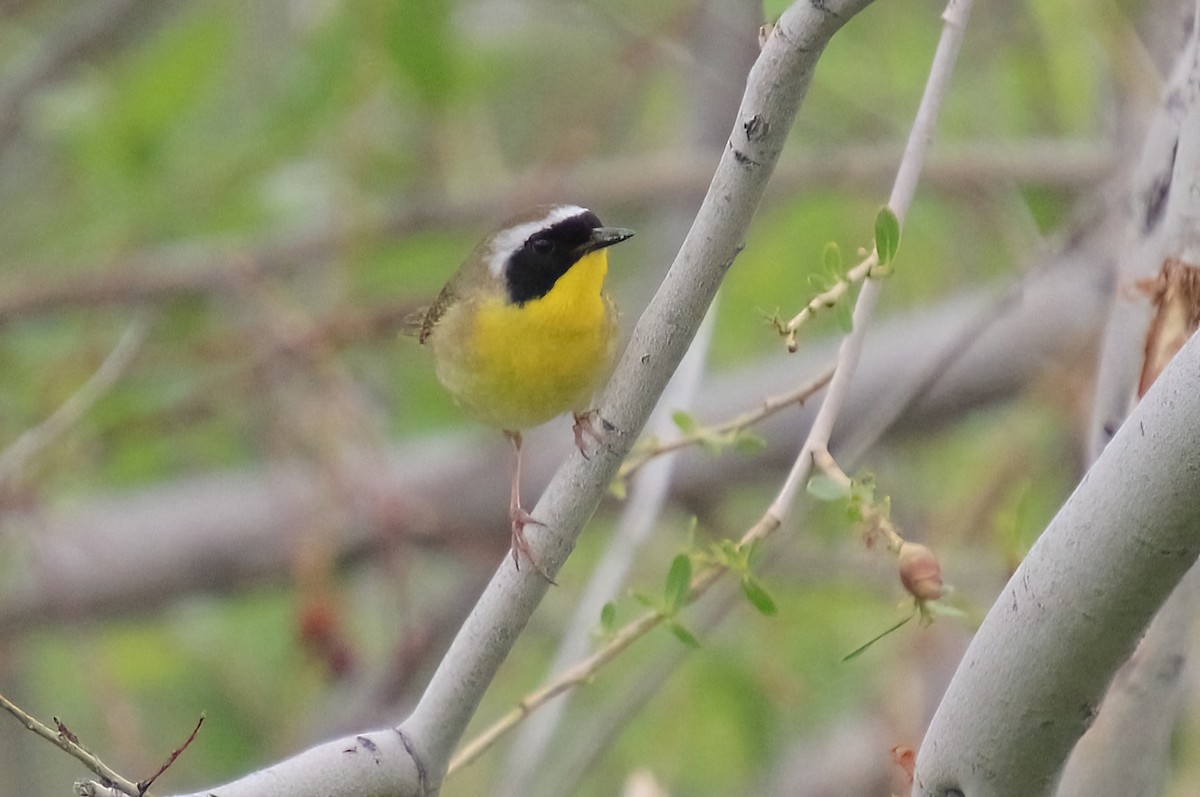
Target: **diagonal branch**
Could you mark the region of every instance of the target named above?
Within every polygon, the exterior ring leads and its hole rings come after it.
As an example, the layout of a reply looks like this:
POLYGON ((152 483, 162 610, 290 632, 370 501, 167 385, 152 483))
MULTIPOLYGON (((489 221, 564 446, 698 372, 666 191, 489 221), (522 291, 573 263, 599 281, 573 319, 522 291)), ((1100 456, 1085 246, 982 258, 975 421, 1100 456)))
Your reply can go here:
POLYGON ((1092 467, 1015 574, 979 629, 934 717, 918 757, 914 797, 956 791, 969 797, 1015 794, 1147 794, 1159 789, 1169 748, 1172 684, 1177 678, 1178 629, 1195 598, 1194 584, 1182 587, 1152 627, 1132 665, 1113 681, 1149 622, 1200 552, 1200 507, 1194 499, 1200 483, 1200 425, 1196 424, 1200 342, 1194 335, 1128 417, 1146 338, 1149 302, 1130 291, 1132 279, 1157 272, 1166 257, 1200 263, 1200 244, 1195 233, 1200 155, 1197 42, 1195 29, 1146 136, 1129 191, 1132 213, 1118 257, 1124 283, 1115 289, 1098 372, 1089 445, 1092 467), (1110 692, 1096 724, 1094 716, 1110 683, 1110 692), (1138 681, 1153 681, 1153 689, 1138 689, 1138 681))
MULTIPOLYGON (((853 311, 853 329, 840 346, 834 375, 808 436, 787 479, 768 510, 768 514, 782 522, 791 510, 798 494, 811 474, 815 457, 827 452, 835 423, 842 410, 861 357, 867 329, 881 290, 881 280, 868 277, 863 285, 853 311)), ((944 25, 925 90, 896 175, 888 205, 902 226, 915 192, 938 115, 956 61, 972 0, 950 0, 943 15, 944 25)), ((866 260, 868 275, 872 267, 879 264, 879 253, 873 250, 866 260)))
POLYGON ((110 390, 130 366, 140 349, 147 330, 147 322, 139 317, 128 326, 113 349, 89 379, 59 407, 39 425, 25 432, 0 453, 0 487, 16 478, 32 459, 55 442, 82 418, 93 405, 110 390))
MULTIPOLYGON (((535 555, 552 577, 561 567, 686 350, 727 270, 732 266, 810 82, 817 61, 832 35, 871 0, 800 1, 784 12, 750 74, 747 89, 732 132, 704 202, 668 274, 643 315, 599 405, 602 415, 615 425, 605 448, 589 461, 574 455, 560 468, 533 513, 548 524, 528 534, 535 555)), ((506 557, 450 648, 413 713, 400 726, 331 742, 220 788, 221 797, 334 794, 381 795, 438 794, 452 752, 497 671, 549 586, 532 568, 517 572, 506 557)))
MULTIPOLYGON (((558 472, 533 513, 548 524, 529 536, 536 555, 553 577, 568 555, 577 537, 628 452, 696 332, 721 281, 737 255, 808 86, 817 60, 831 37, 848 19, 868 4, 868 0, 847 0, 843 2, 795 3, 783 14, 753 67, 735 125, 705 199, 677 257, 637 326, 600 402, 601 414, 617 427, 606 450, 588 462, 573 455, 558 472)), ((490 681, 548 587, 537 575, 502 566, 455 640, 413 714, 401 727, 429 777, 426 787, 436 792, 452 752, 490 681)))
MULTIPOLYGON (((0 535, 22 540, 38 528, 37 545, 19 554, 18 577, 0 582, 0 637, 38 624, 108 615, 150 605, 163 607, 194 590, 238 590, 285 573, 293 554, 290 519, 317 508, 322 476, 297 461, 278 461, 269 469, 239 469, 156 484, 115 497, 95 496, 66 510, 10 511, 0 520, 0 535)), ((1020 301, 1005 302, 998 316, 990 316, 994 289, 954 296, 933 307, 873 323, 840 425, 855 438, 834 437, 840 457, 861 450, 859 435, 874 424, 879 405, 895 408, 895 424, 910 433, 943 423, 981 405, 1007 400, 1043 374, 1047 363, 1075 362, 1095 338, 1097 322, 1110 292, 1106 270, 1094 266, 1113 253, 1089 235, 1066 252, 1042 259, 1020 287, 1020 301), (959 352, 947 363, 945 351, 959 352)), ((506 500, 505 487, 480 477, 494 464, 478 454, 479 440, 473 435, 444 440, 416 440, 390 450, 385 469, 363 461, 345 472, 352 493, 364 499, 342 507, 347 517, 331 538, 348 561, 382 540, 402 537, 423 544, 448 545, 461 554, 478 546, 498 555, 495 505, 506 500), (421 539, 412 534, 414 515, 431 530, 421 539), (467 496, 460 485, 477 485, 467 496)), ((774 360, 760 361, 706 380, 696 412, 699 417, 732 417, 745 411, 747 383, 773 395, 794 388, 795 373, 817 373, 834 358, 834 341, 814 341, 792 357, 792 367, 783 370, 774 360)), ((759 479, 766 470, 789 467, 813 417, 816 407, 810 402, 760 420, 766 450, 733 470, 736 480, 759 479)), ((726 458, 690 457, 681 460, 676 487, 682 495, 704 495, 729 488, 731 475, 726 458)), ((527 471, 530 486, 544 487, 571 443, 544 436, 532 439, 527 471)))
MULTIPOLYGON (((1102 350, 1094 400, 1089 456, 1095 459, 1146 379, 1154 379, 1155 363, 1170 356, 1170 350, 1152 350, 1151 342, 1173 314, 1160 294, 1155 302, 1146 294, 1122 295, 1150 274, 1175 275, 1194 282, 1200 262, 1200 240, 1195 232, 1200 215, 1200 196, 1195 189, 1200 176, 1200 136, 1195 135, 1200 121, 1200 62, 1197 47, 1200 19, 1192 2, 1192 30, 1143 145, 1139 167, 1129 187, 1135 222, 1127 225, 1125 245, 1119 259, 1123 284, 1114 297, 1102 350), (1152 305, 1158 305, 1154 320, 1147 324, 1152 305), (1135 391, 1139 363, 1142 377, 1135 391)), ((1200 600, 1200 569, 1193 567, 1155 617, 1135 652, 1115 676, 1104 699, 1099 716, 1073 750, 1057 788, 1058 797, 1161 793, 1170 766, 1172 734, 1180 716, 1182 691, 1186 688, 1181 666, 1193 641, 1192 622, 1200 600)), ((1194 314, 1195 308, 1186 308, 1183 317, 1194 314)))
POLYGON ((56 720, 58 730, 51 728, 0 694, 0 707, 18 719, 27 729, 60 748, 81 762, 90 770, 109 784, 103 787, 113 793, 131 797, 141 797, 146 793, 139 785, 121 775, 80 744, 78 739, 64 726, 56 720))
POLYGON ((1200 407, 1200 337, 1192 337, 1137 406, 1026 557, 981 625, 937 710, 919 753, 913 797, 939 797, 956 791, 966 797, 1049 794, 1068 754, 1088 725, 1113 674, 1130 653, 1152 616, 1200 553, 1200 407))

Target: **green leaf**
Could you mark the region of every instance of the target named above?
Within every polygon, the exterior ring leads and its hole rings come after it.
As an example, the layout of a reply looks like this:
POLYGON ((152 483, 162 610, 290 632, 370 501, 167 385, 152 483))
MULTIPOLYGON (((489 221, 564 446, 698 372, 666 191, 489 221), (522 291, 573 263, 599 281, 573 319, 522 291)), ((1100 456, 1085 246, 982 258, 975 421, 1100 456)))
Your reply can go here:
POLYGON ((666 628, 679 640, 690 647, 695 648, 700 648, 700 642, 691 632, 678 622, 672 620, 667 622, 666 628))
POLYGON ((633 591, 631 594, 636 601, 649 608, 655 611, 661 611, 661 608, 656 600, 644 593, 639 591, 633 591))
POLYGON ((681 410, 676 410, 671 416, 673 421, 679 430, 685 434, 692 434, 698 426, 695 420, 688 412, 681 410))
POLYGON ((914 606, 914 610, 907 616, 891 627, 876 636, 858 648, 842 658, 843 663, 849 661, 859 656, 875 643, 904 626, 917 615, 917 610, 914 606))
POLYGON ((818 293, 824 293, 834 286, 836 282, 831 280, 827 275, 820 273, 810 273, 806 278, 809 286, 818 293))
POLYGON ((754 607, 762 614, 766 616, 774 616, 778 611, 776 603, 759 580, 747 572, 743 576, 741 581, 743 592, 754 607))
POLYGON ((759 554, 763 549, 763 542, 761 538, 759 539, 755 539, 748 547, 744 547, 740 550, 744 551, 747 563, 748 564, 759 559, 759 554))
POLYGON ((733 443, 734 449, 740 453, 745 454, 753 454, 758 453, 766 448, 767 442, 764 437, 753 433, 743 431, 738 433, 734 438, 733 443))
POLYGON ((822 260, 826 272, 839 278, 844 272, 842 254, 839 245, 835 242, 831 242, 826 243, 823 252, 822 260))
POLYGON ((851 492, 848 486, 821 473, 817 473, 810 478, 806 488, 809 494, 822 501, 839 501, 848 498, 851 492))
POLYGON ((875 244, 880 265, 888 265, 894 258, 898 248, 900 237, 900 227, 899 220, 891 209, 885 206, 878 213, 875 222, 875 244))
POLYGON ((665 600, 666 613, 672 615, 686 605, 690 589, 692 574, 692 567, 690 557, 686 554, 679 554, 673 560, 666 579, 665 600))
POLYGON ((610 601, 603 606, 600 615, 600 622, 602 630, 606 633, 611 632, 614 628, 616 616, 616 607, 614 603, 610 601))

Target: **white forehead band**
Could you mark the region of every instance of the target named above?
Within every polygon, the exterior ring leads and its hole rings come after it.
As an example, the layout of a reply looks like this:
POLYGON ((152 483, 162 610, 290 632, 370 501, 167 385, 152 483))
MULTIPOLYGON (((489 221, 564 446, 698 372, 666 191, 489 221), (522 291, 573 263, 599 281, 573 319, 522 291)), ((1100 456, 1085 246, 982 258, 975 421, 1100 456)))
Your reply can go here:
POLYGON ((522 246, 529 237, 539 231, 550 227, 560 222, 586 212, 585 208, 573 205, 561 205, 551 208, 544 218, 516 225, 500 232, 492 240, 490 253, 488 257, 488 269, 494 279, 500 279, 507 259, 516 250, 522 246))

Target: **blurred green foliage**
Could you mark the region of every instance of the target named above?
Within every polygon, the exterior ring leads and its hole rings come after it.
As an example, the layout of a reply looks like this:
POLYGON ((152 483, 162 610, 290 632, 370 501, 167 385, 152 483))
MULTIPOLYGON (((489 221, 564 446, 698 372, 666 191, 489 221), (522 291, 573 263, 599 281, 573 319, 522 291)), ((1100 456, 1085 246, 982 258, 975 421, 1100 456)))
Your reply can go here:
MULTIPOLYGON (((19 485, 23 500, 45 506, 293 454, 303 445, 279 445, 308 416, 282 412, 287 381, 266 364, 293 315, 305 330, 425 303, 505 207, 469 208, 469 202, 567 178, 619 158, 686 152, 690 76, 705 60, 688 42, 697 3, 332 0, 328 2, 210 0, 143 7, 92 54, 39 87, 18 109, 18 132, 0 151, 0 301, 15 303, 40 291, 65 297, 73 286, 187 278, 198 269, 218 283, 115 301, 81 289, 76 300, 0 322, 0 449, 59 407, 98 366, 140 306, 152 330, 133 368, 60 443, 35 460, 19 485), (341 231, 336 243, 263 277, 228 278, 263 248, 325 231, 341 231), (399 229, 384 222, 398 210, 430 217, 399 229)), ((209 717, 196 743, 163 780, 163 788, 210 785, 300 748, 330 730, 321 720, 340 688, 297 640, 295 585, 279 584, 232 596, 194 598, 113 621, 36 630, 0 644, 0 688, 15 681, 31 711, 57 715, 114 764, 142 775, 184 738, 201 710, 209 717)), ((780 611, 769 619, 740 604, 591 769, 579 794, 613 794, 632 769, 648 767, 678 795, 747 793, 790 746, 890 695, 916 631, 906 628, 849 665, 839 660, 905 611, 885 556, 865 551, 839 511, 818 506, 802 533, 806 552, 878 572, 873 579, 810 571, 791 553, 764 577, 780 611)), ((1019 557, 1076 479, 1069 409, 1035 397, 875 454, 871 463, 903 526, 920 538, 965 545, 1000 569, 1019 557), (979 496, 999 439, 1025 464, 1012 481, 995 483, 992 503, 979 496)), ((1031 140, 1101 141, 1110 108, 1115 17, 1094 0, 1071 3, 978 4, 941 121, 934 153, 972 144, 1015 153, 1031 140)), ((866 181, 809 183, 764 204, 723 291, 712 360, 715 368, 784 354, 763 313, 791 314, 810 297, 806 275, 820 272, 825 246, 835 240, 853 265, 886 196, 890 172, 866 181)), ((837 36, 824 56, 784 159, 820 158, 850 146, 900 148, 919 100, 940 29, 938 2, 878 2, 837 36)), ((1025 245, 1069 215, 1076 189, 1013 182, 924 187, 910 213, 882 312, 913 311, 952 291, 1005 280, 1021 270, 1025 245)), ((392 441, 460 425, 463 417, 443 395, 422 352, 392 326, 327 343, 392 441)), ((78 11, 72 3, 31 2, 1 18, 0 76, 16 75, 78 11)), ((613 280, 631 279, 676 243, 653 241, 667 197, 629 192, 599 213, 640 233, 614 257, 613 280)), ((554 615, 531 627, 480 713, 482 724, 533 686, 551 652, 554 615)), ((635 649, 579 695, 575 723, 601 711, 638 668, 678 641, 664 633, 635 649)), ((377 637, 418 628, 416 607, 394 620, 398 594, 381 588, 366 602, 379 615, 350 621, 351 645, 380 657, 390 648, 377 637)), ((80 772, 58 751, 23 740, 31 751, 25 793, 63 791, 80 772)), ((635 587, 655 590, 684 542, 666 532, 639 564, 635 587)), ((564 607, 607 537, 589 532, 550 602, 564 607)), ((488 794, 502 756, 493 754, 448 784, 445 794, 488 794)), ((720 514, 733 529, 757 516, 767 485, 727 497, 720 514)), ((335 581, 354 596, 395 573, 346 569, 335 581)), ((838 331, 831 313, 804 328, 800 343, 838 331)), ((446 580, 464 589, 452 565, 439 564, 446 580)), ((622 598, 620 617, 637 610, 622 598)))

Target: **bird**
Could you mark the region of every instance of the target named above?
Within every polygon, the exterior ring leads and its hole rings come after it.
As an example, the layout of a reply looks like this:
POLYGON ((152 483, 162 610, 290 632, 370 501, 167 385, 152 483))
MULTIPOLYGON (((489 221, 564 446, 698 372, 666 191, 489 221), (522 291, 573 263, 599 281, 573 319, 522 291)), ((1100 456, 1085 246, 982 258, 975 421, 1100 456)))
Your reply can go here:
POLYGON ((635 234, 628 228, 604 226, 592 210, 573 204, 538 205, 510 218, 478 244, 446 284, 432 305, 409 316, 406 329, 431 349, 438 380, 465 411, 479 421, 503 431, 514 449, 509 512, 512 560, 519 571, 521 554, 548 580, 552 581, 532 554, 524 530, 527 525, 544 525, 522 507, 520 489, 522 432, 571 411, 576 446, 587 457, 585 438, 603 442, 592 420, 600 416, 588 403, 612 367, 617 336, 616 308, 603 289, 608 267, 607 249, 635 234))

